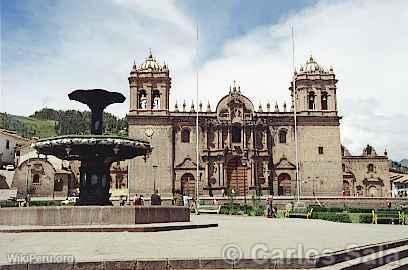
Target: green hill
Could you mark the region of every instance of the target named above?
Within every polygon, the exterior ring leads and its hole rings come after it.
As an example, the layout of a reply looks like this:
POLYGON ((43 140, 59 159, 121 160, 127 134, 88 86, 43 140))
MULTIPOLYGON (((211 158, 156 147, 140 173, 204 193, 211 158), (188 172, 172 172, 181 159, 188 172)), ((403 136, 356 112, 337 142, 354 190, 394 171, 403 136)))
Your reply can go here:
POLYGON ((12 130, 16 131, 20 135, 27 138, 36 137, 43 138, 52 136, 56 136, 57 134, 55 130, 55 121, 51 120, 40 120, 35 118, 13 115, 2 113, 0 113, 0 128, 12 130))
MULTIPOLYGON (((36 112, 32 115, 28 117, 22 116, 12 115, 5 113, 0 113, 0 128, 12 130, 16 131, 20 135, 27 138, 37 137, 42 138, 72 134, 89 134, 90 130, 89 124, 91 120, 91 115, 89 111, 82 111, 71 110, 63 111, 46 108, 36 112)), ((119 118, 109 113, 104 113, 104 130, 105 134, 127 135, 127 122, 126 118, 119 118)))

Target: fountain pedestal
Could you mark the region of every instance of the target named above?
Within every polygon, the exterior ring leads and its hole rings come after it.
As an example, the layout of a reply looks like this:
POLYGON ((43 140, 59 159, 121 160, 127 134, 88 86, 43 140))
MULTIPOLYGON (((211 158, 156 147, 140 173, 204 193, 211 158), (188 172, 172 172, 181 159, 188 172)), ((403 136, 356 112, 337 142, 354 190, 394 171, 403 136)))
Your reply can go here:
POLYGON ((110 167, 113 162, 133 158, 139 156, 146 156, 150 154, 151 150, 150 144, 144 141, 116 136, 103 136, 103 110, 109 105, 115 103, 123 103, 125 98, 122 94, 108 91, 101 89, 95 89, 91 90, 76 90, 69 94, 69 98, 85 104, 91 109, 91 135, 84 136, 76 135, 64 136, 40 140, 32 146, 40 153, 46 155, 53 155, 61 159, 68 160, 77 160, 81 161, 80 174, 80 193, 77 205, 112 205, 109 192, 111 179, 110 174, 110 167))

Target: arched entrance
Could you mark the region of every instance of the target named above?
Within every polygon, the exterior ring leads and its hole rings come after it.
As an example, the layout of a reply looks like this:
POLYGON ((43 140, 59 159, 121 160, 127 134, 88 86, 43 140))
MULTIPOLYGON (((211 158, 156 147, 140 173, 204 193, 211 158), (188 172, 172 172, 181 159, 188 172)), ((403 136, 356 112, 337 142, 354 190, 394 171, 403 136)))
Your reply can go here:
POLYGON ((246 180, 247 174, 246 166, 242 165, 241 159, 239 158, 233 158, 228 162, 227 167, 227 181, 228 189, 230 190, 234 189, 235 192, 242 196, 245 194, 248 194, 249 189, 247 179, 246 180))
POLYGON ((291 179, 290 175, 286 173, 283 173, 278 176, 278 195, 283 196, 290 196, 291 194, 291 179))
POLYGON ((376 197, 379 196, 379 192, 377 187, 375 186, 370 186, 368 189, 368 196, 372 197, 376 197))
POLYGON ((195 192, 195 180, 194 176, 190 173, 186 173, 182 175, 181 180, 181 191, 182 195, 185 195, 193 197, 195 192))
POLYGON ((350 185, 348 181, 347 180, 343 180, 343 195, 346 196, 350 196, 350 185))

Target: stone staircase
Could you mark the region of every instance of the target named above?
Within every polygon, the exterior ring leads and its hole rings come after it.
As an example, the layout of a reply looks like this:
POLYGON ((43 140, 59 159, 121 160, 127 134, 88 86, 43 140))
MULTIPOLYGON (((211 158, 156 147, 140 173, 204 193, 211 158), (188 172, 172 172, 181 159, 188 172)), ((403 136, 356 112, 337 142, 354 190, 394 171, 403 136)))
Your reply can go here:
POLYGON ((389 270, 393 269, 398 270, 408 269, 408 239, 404 239, 398 241, 381 243, 359 247, 351 250, 346 250, 323 255, 315 258, 316 260, 316 268, 324 270, 368 270, 372 269, 379 270, 389 270))

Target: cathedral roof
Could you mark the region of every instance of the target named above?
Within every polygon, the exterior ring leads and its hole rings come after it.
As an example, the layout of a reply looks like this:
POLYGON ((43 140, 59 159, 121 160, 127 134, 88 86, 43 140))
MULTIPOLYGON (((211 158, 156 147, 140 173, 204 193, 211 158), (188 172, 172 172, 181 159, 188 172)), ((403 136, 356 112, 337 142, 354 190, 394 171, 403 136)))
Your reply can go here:
POLYGON ((317 63, 313 57, 314 56, 310 56, 305 65, 301 66, 298 72, 300 74, 328 74, 333 73, 333 69, 331 66, 329 70, 317 63))
POLYGON ((151 51, 150 51, 148 56, 142 64, 137 68, 135 64, 133 68, 133 69, 138 71, 141 72, 163 71, 165 71, 168 69, 166 64, 161 65, 152 54, 151 51))

